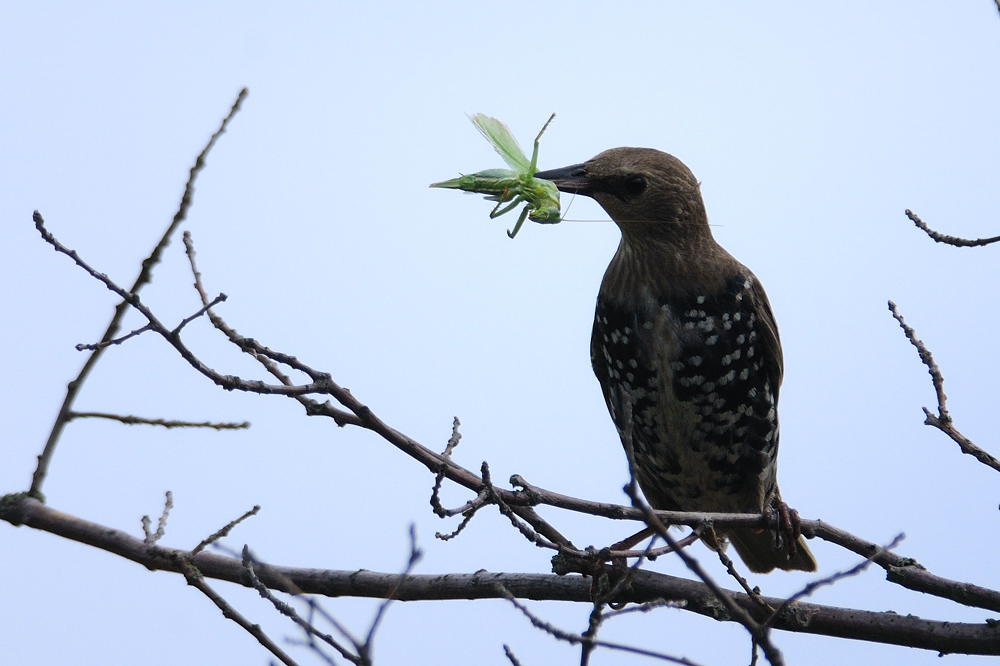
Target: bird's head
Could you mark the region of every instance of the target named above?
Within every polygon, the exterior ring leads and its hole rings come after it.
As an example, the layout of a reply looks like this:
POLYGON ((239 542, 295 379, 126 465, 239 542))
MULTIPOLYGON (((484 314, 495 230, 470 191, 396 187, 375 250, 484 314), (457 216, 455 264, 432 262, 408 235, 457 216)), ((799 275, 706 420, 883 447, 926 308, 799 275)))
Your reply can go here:
POLYGON ((626 236, 648 239, 657 238, 674 242, 710 235, 705 209, 698 183, 690 169, 674 156, 654 149, 624 147, 606 150, 584 163, 558 169, 537 172, 534 177, 554 182, 560 191, 586 195, 596 200, 618 225, 626 236))

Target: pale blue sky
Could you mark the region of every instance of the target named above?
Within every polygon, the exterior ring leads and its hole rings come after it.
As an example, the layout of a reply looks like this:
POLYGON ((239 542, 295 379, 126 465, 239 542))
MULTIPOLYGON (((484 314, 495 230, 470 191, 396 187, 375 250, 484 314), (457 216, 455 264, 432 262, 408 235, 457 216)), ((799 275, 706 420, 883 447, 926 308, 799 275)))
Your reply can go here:
MULTIPOLYGON (((618 145, 650 146, 676 154, 700 177, 715 237, 763 280, 777 316, 785 352, 779 480, 786 500, 800 511, 881 543, 908 534, 899 551, 945 576, 999 588, 997 476, 921 421, 934 398, 928 375, 885 307, 892 297, 945 371, 951 411, 964 434, 997 453, 998 247, 963 250, 933 245, 902 213, 910 207, 939 230, 972 238, 999 234, 1000 17, 993 1, 970 2, 714 3, 332 3, 10 4, 0 13, 0 270, 5 377, 0 402, 0 493, 24 490, 63 393, 84 359, 72 346, 100 335, 115 301, 107 291, 41 242, 30 220, 37 208, 60 239, 119 282, 127 284, 173 214, 192 161, 243 85, 251 96, 210 157, 188 221, 208 290, 231 297, 219 311, 235 329, 329 371, 390 424, 434 448, 444 448, 454 414, 464 422, 457 460, 474 469, 488 459, 497 480, 515 474, 562 493, 624 503, 625 460, 589 366, 588 343, 596 290, 618 233, 593 201, 575 200, 564 225, 526 225, 516 240, 506 238, 512 219, 489 220, 486 201, 426 187, 431 182, 502 164, 464 115, 482 111, 506 121, 525 147, 551 112, 558 114, 541 143, 540 168, 566 166, 618 145)), ((430 513, 428 473, 370 434, 305 417, 293 401, 223 393, 195 374, 158 339, 146 335, 108 353, 78 401, 78 408, 169 418, 253 421, 249 432, 169 432, 93 421, 68 426, 44 490, 52 507, 138 535, 141 515, 158 513, 167 488, 176 502, 164 543, 187 548, 256 503, 264 509, 229 538, 277 564, 395 571, 406 561, 408 524, 415 521, 426 555, 417 572, 549 571, 549 553, 530 546, 495 512, 483 512, 455 542, 435 541, 434 531, 451 529, 430 513)), ((37 531, 0 526, 0 651, 6 664, 267 663, 268 654, 179 579, 37 531)), ((541 634, 504 602, 396 604, 375 647, 377 664, 506 663, 500 644, 509 643, 524 664, 578 663, 578 653, 541 634)), ((602 635, 714 664, 747 663, 748 643, 741 628, 668 609, 609 624, 602 635)), ((875 570, 814 595, 813 601, 968 622, 989 616, 898 589, 875 570)), ((776 637, 790 664, 941 664, 933 653, 783 634, 776 637)), ((143 297, 166 321, 177 321, 198 308, 178 237, 143 297)), ((248 374, 256 370, 200 322, 188 338, 219 371, 248 374)), ((577 543, 607 545, 632 527, 546 512, 577 543)), ((221 591, 278 639, 295 633, 252 593, 219 584, 221 591)), ((583 630, 589 608, 534 603, 537 613, 569 630, 583 630)), ((327 608, 359 632, 365 629, 374 601, 329 600, 327 608)), ((821 574, 852 566, 857 558, 814 540, 821 574)), ((752 580, 775 597, 798 589, 808 577, 778 573, 752 580)), ((640 662, 598 652, 593 664, 640 662)), ((717 562, 700 545, 695 552, 722 578, 717 562)), ((665 558, 654 569, 682 573, 681 564, 665 558)), ((445 498, 457 506, 468 496, 452 489, 445 498)))

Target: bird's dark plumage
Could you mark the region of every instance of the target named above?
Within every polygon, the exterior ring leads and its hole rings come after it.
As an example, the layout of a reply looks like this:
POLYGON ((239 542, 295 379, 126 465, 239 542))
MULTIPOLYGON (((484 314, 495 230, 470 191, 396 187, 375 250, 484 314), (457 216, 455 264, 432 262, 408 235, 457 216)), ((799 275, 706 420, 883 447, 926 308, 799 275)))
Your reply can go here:
MULTIPOLYGON (((638 482, 653 508, 669 510, 757 513, 781 503, 775 476, 778 441, 777 402, 784 364, 777 329, 765 291, 752 273, 714 242, 698 183, 689 169, 675 157, 649 148, 617 148, 603 152, 584 164, 535 174, 556 183, 560 190, 592 196, 621 228, 622 240, 604 276, 598 297, 591 344, 591 360, 619 434, 631 427, 638 482), (624 409, 623 400, 631 400, 631 410, 624 409), (630 410, 631 425, 622 421, 630 410)), ((786 549, 774 549, 772 534, 737 528, 725 533, 749 568, 757 573, 780 569, 816 570, 816 563, 801 537, 792 557, 786 549)))

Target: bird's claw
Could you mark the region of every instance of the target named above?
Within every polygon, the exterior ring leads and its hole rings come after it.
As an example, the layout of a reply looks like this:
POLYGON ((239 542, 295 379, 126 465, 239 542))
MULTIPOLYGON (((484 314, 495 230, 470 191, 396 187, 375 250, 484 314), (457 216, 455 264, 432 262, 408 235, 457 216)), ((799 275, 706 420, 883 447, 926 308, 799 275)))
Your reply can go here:
POLYGON ((777 528, 774 533, 774 550, 787 550, 788 556, 790 560, 794 559, 797 553, 797 543, 801 533, 801 522, 798 512, 790 507, 783 501, 779 501, 776 506, 777 512, 777 528))

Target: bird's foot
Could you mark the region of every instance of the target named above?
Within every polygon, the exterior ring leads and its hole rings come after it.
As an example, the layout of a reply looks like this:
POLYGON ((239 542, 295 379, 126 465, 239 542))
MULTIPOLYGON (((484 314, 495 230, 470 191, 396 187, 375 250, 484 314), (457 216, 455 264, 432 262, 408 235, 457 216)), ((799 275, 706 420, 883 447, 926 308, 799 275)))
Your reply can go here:
POLYGON ((787 549, 789 560, 795 559, 797 551, 797 543, 801 533, 801 521, 798 512, 790 507, 783 501, 779 501, 776 506, 778 527, 774 534, 775 538, 774 546, 776 550, 787 549))
POLYGON ((612 603, 612 599, 619 593, 621 585, 628 574, 628 566, 626 558, 618 556, 611 556, 610 549, 606 548, 600 550, 588 548, 591 558, 589 575, 591 579, 590 597, 594 602, 605 603, 612 603))

